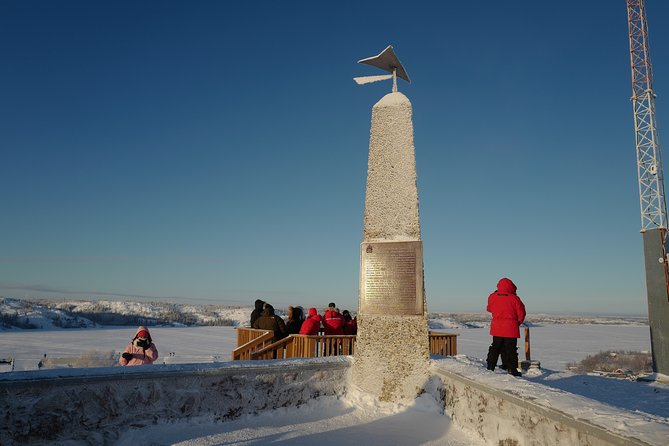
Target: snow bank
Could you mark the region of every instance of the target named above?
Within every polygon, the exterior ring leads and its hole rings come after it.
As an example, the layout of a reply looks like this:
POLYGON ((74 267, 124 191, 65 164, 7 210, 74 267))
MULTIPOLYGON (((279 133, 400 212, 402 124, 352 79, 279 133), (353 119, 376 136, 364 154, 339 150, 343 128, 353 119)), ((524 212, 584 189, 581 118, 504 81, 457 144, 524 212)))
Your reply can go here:
POLYGON ((210 420, 222 421, 277 408, 297 406, 320 396, 341 396, 345 391, 350 360, 344 357, 305 360, 259 361, 238 361, 231 363, 215 364, 162 365, 92 369, 58 369, 38 371, 6 373, 0 376, 0 400, 2 404, 0 435, 3 444, 51 444, 68 440, 68 445, 87 444, 108 444, 115 441, 126 429, 151 426, 157 423, 204 417, 210 420))
POLYGON ((462 432, 451 425, 449 418, 443 415, 443 409, 431 395, 423 394, 411 404, 385 403, 368 394, 350 386, 343 397, 319 397, 299 407, 288 407, 246 416, 223 423, 217 423, 206 420, 186 420, 173 423, 162 423, 148 428, 128 430, 117 442, 116 446, 153 445, 203 446, 220 445, 245 445, 338 446, 353 444, 369 446, 414 446, 419 444, 426 446, 483 446, 484 442, 462 432))
MULTIPOLYGON (((627 383, 624 392, 640 395, 654 411, 641 412, 642 408, 620 408, 533 381, 541 378, 519 379, 485 370, 480 361, 461 356, 431 361, 432 377, 425 388, 427 392, 410 404, 383 403, 349 383, 349 368, 354 359, 343 357, 270 361, 239 361, 210 364, 183 364, 87 369, 54 369, 0 374, 0 438, 3 445, 22 444, 66 444, 73 446, 87 444, 170 444, 184 440, 184 445, 225 444, 264 444, 268 437, 295 444, 341 444, 352 438, 369 445, 394 444, 500 444, 665 445, 669 434, 669 421, 663 397, 664 388, 632 389, 637 383, 627 383)), ((604 384, 604 378, 598 378, 611 393, 620 393, 619 382, 604 384)), ((557 374, 544 374, 546 382, 557 374)))
POLYGON ((666 418, 635 412, 625 411, 593 400, 505 374, 491 373, 479 364, 460 357, 435 360, 432 370, 442 381, 432 383, 431 393, 441 396, 446 414, 451 416, 453 423, 462 429, 474 433, 489 444, 536 444, 536 439, 541 439, 541 444, 579 444, 650 445, 665 446, 669 433, 669 422, 666 418))

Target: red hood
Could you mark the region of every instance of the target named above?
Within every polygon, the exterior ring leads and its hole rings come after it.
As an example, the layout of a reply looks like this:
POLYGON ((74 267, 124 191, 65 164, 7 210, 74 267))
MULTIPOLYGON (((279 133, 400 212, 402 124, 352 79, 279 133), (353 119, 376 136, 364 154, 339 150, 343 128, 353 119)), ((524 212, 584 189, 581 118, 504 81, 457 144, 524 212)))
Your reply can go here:
POLYGON ((150 342, 151 340, 151 336, 148 329, 144 326, 139 326, 135 334, 135 336, 132 340, 137 339, 137 338, 140 333, 140 332, 144 331, 148 334, 148 338, 150 342))
POLYGON ((497 290, 499 293, 508 294, 516 294, 517 289, 516 285, 509 279, 507 278, 503 278, 498 282, 497 286, 497 290))
POLYGON ((311 317, 316 316, 317 314, 317 310, 313 307, 309 309, 309 310, 308 316, 311 317))

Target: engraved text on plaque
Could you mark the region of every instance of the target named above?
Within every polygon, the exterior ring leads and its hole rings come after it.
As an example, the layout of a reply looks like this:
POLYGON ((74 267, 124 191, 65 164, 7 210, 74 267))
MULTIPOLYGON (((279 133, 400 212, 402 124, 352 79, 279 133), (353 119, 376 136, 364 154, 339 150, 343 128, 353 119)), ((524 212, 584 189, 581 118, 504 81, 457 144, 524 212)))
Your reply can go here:
POLYGON ((406 242, 365 242, 361 243, 360 306, 359 311, 364 314, 379 314, 416 315, 423 314, 423 278, 422 241, 408 241, 406 242))

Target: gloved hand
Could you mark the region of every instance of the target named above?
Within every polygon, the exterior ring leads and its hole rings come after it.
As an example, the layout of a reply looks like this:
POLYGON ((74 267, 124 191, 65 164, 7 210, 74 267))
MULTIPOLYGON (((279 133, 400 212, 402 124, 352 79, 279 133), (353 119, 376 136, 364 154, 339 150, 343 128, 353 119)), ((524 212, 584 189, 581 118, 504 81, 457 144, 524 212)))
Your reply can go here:
POLYGON ((130 361, 133 357, 133 355, 131 353, 125 352, 122 355, 122 356, 126 361, 130 361))
POLYGON ((138 339, 135 341, 135 345, 140 348, 144 348, 145 349, 149 347, 149 343, 148 340, 142 339, 138 339))

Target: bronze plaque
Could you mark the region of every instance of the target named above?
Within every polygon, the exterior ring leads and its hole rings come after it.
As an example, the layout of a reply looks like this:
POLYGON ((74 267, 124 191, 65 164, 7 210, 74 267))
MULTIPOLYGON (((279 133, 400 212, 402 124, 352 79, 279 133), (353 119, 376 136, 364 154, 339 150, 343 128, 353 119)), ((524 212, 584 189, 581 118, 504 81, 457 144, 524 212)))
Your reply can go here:
POLYGON ((423 264, 422 241, 407 241, 405 242, 362 242, 361 247, 360 299, 359 312, 365 314, 385 314, 416 315, 423 314, 423 264))

